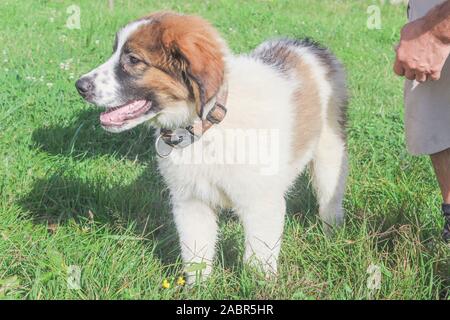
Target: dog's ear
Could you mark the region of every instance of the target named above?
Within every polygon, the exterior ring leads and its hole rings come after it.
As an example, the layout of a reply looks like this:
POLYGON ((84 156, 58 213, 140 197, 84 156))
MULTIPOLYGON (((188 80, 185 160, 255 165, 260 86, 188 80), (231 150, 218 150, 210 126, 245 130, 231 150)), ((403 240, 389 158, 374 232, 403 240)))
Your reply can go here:
POLYGON ((187 16, 175 15, 166 17, 164 22, 162 42, 173 60, 185 75, 190 83, 193 95, 196 100, 197 107, 197 113, 202 116, 204 106, 212 97, 216 95, 223 82, 224 72, 224 59, 220 37, 214 29, 209 23, 198 17, 194 16, 187 16))

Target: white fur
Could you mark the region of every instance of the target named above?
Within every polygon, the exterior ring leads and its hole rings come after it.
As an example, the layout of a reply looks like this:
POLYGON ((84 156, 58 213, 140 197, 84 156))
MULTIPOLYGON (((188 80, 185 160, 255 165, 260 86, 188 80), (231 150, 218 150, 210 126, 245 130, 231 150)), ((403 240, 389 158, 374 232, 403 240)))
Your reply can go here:
MULTIPOLYGON (((143 25, 150 22, 152 20, 138 20, 127 25, 117 33, 117 48, 111 57, 104 63, 81 77, 82 78, 87 77, 92 79, 95 89, 94 94, 94 98, 92 102, 98 106, 107 107, 115 107, 128 102, 121 99, 119 92, 119 84, 115 76, 114 68, 118 65, 121 54, 122 48, 131 34, 143 25)), ((118 130, 117 131, 118 133, 129 128, 118 130)), ((134 127, 130 125, 129 127, 134 127)))
POLYGON ((315 80, 319 83, 324 128, 321 134, 302 155, 293 161, 292 139, 302 139, 292 135, 295 131, 293 94, 300 81, 291 81, 272 68, 249 57, 243 56, 238 57, 230 56, 227 60, 229 92, 227 106, 228 112, 222 123, 214 126, 198 141, 188 148, 175 150, 169 159, 159 159, 159 168, 171 191, 174 217, 179 234, 183 260, 187 264, 192 263, 207 262, 208 267, 203 274, 209 274, 214 256, 217 237, 217 218, 218 208, 231 207, 241 219, 245 232, 245 261, 260 264, 266 272, 276 273, 286 208, 284 196, 306 165, 312 161, 314 169, 314 180, 318 195, 321 216, 327 226, 342 222, 343 214, 341 206, 345 184, 346 170, 346 155, 344 138, 336 134, 338 123, 331 127, 326 118, 332 88, 325 76, 324 68, 313 54, 303 52, 302 55, 314 71, 315 80), (264 163, 238 164, 196 162, 180 163, 179 159, 186 155, 195 154, 195 148, 200 149, 202 154, 206 154, 219 145, 223 145, 224 154, 236 153, 234 144, 223 139, 228 130, 251 129, 265 129, 278 132, 277 161, 277 170, 272 174, 264 174, 264 163))
MULTIPOLYGON (((334 79, 327 78, 327 69, 308 47, 294 49, 302 60, 309 65, 320 94, 322 126, 322 131, 300 155, 294 156, 293 139, 303 139, 295 135, 297 125, 295 114, 299 103, 293 100, 294 92, 304 80, 294 73, 289 77, 267 64, 248 56, 235 56, 226 53, 226 71, 225 76, 228 86, 227 115, 223 121, 206 132, 199 141, 183 149, 175 149, 168 159, 159 159, 159 169, 170 189, 174 218, 179 233, 182 257, 185 264, 206 262, 207 266, 202 275, 211 273, 218 233, 217 216, 219 208, 231 208, 241 219, 245 232, 245 262, 259 264, 267 273, 276 273, 286 210, 285 195, 306 166, 311 163, 320 207, 320 215, 328 232, 330 226, 343 222, 342 202, 347 172, 347 160, 345 144, 337 119, 330 117, 330 97, 345 95, 341 90, 346 80, 339 75, 334 79), (246 153, 243 158, 239 151, 246 153)), ((97 105, 110 106, 119 105, 121 98, 118 94, 117 82, 114 78, 113 68, 118 61, 121 49, 126 40, 144 21, 137 21, 127 26, 118 33, 118 49, 108 61, 87 75, 97 74, 96 83, 100 91, 108 93, 95 101, 97 105)), ((152 114, 130 123, 127 129, 152 118, 149 123, 157 127, 172 128, 188 126, 195 117, 194 107, 182 102, 167 107, 157 114, 152 114)), ((214 105, 214 100, 205 108, 206 112, 214 105)), ((189 281, 193 281, 195 273, 191 271, 189 281)))

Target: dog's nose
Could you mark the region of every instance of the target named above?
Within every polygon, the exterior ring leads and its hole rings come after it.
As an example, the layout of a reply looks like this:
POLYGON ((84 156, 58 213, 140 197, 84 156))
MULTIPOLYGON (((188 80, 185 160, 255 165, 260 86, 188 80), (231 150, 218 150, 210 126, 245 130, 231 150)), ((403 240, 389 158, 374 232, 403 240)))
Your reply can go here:
POLYGON ((89 78, 85 77, 78 80, 77 80, 75 85, 77 89, 77 90, 82 97, 85 97, 92 94, 94 87, 93 81, 89 78))

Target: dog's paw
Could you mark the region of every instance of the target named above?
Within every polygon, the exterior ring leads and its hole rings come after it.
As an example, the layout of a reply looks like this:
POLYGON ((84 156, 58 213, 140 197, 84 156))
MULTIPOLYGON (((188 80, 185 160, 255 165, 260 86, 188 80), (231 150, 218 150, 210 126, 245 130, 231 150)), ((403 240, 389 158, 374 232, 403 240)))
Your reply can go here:
POLYGON ((200 262, 202 263, 190 263, 185 266, 186 283, 189 285, 193 285, 197 283, 201 283, 203 282, 211 275, 212 271, 212 266, 210 265, 205 262, 200 262))

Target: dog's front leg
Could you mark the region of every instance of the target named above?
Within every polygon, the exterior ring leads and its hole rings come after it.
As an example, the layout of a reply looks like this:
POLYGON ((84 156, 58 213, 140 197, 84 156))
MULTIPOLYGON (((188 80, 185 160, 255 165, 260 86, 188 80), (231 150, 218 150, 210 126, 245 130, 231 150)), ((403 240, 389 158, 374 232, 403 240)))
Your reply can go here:
POLYGON ((285 199, 282 197, 277 199, 259 199, 260 203, 242 208, 240 214, 243 224, 245 232, 245 246, 244 261, 249 264, 261 268, 265 272, 268 277, 277 273, 277 265, 280 249, 284 224, 285 208, 285 199))
POLYGON ((188 283, 193 283, 198 278, 205 278, 211 273, 215 250, 218 229, 215 212, 209 206, 203 202, 195 199, 176 201, 173 207, 174 218, 180 239, 181 253, 186 272, 188 283))

